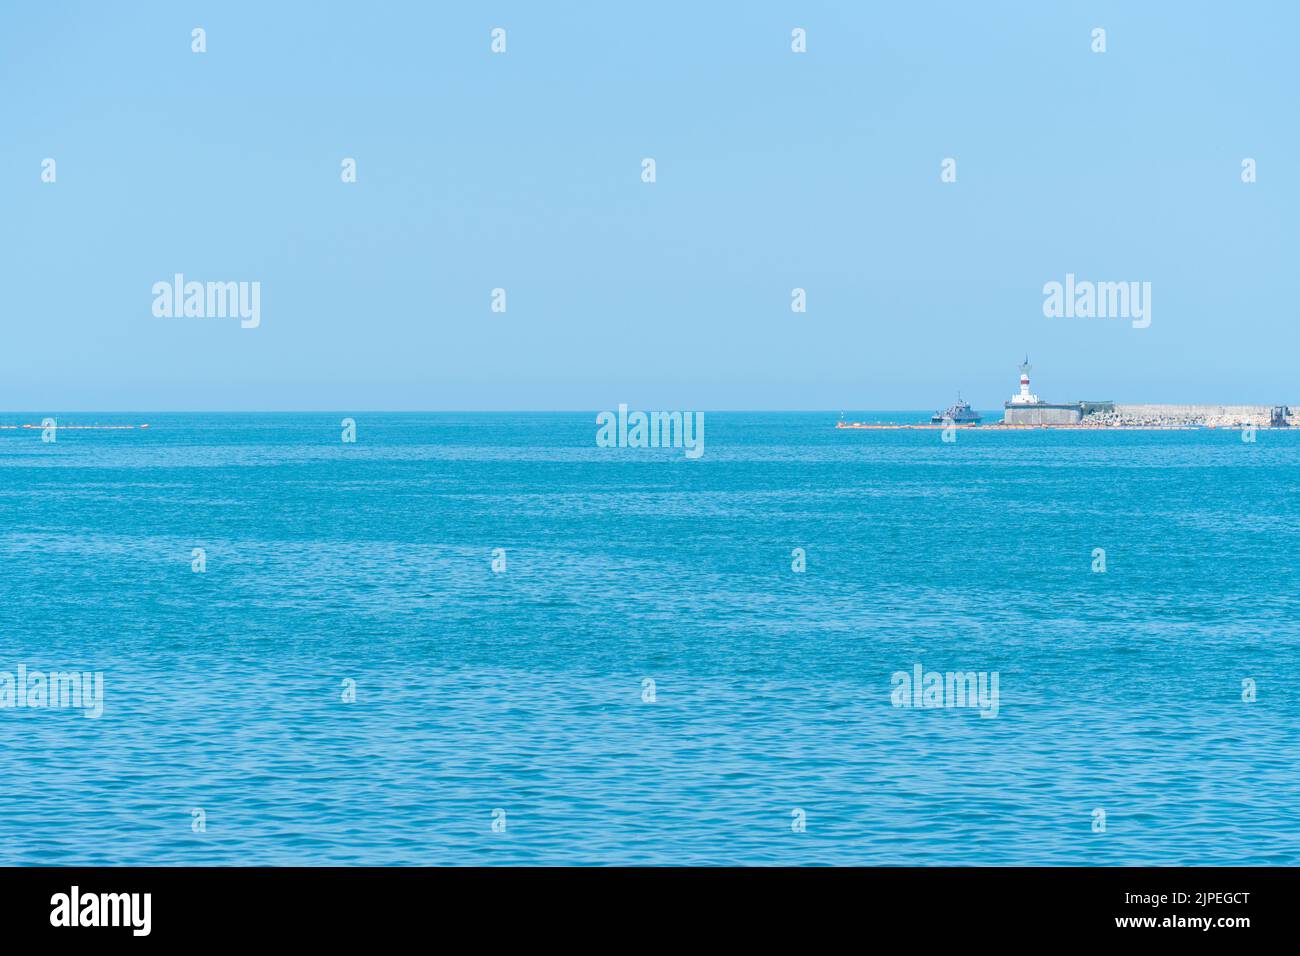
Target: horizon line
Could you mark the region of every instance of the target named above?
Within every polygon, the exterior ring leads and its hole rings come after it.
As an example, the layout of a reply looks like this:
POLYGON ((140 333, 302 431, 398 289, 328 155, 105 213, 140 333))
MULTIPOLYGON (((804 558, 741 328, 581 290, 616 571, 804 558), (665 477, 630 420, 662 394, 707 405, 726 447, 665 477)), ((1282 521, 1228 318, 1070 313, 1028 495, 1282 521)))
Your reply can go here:
MULTIPOLYGON (((266 408, 256 409, 132 408, 29 410, 0 410, 0 416, 111 415, 188 414, 236 415, 359 414, 459 414, 484 415, 599 414, 610 409, 579 408, 535 409, 457 409, 341 408, 266 408)), ((837 415, 855 413, 900 413, 933 414, 932 408, 881 408, 845 407, 840 409, 778 408, 708 408, 674 409, 637 408, 629 405, 629 411, 725 414, 815 414, 837 415)), ((1300 402, 1114 402, 1118 405, 1184 405, 1270 407, 1284 406, 1300 408, 1300 402)), ((972 405, 973 410, 985 412, 1002 412, 1006 406, 984 407, 972 405)))
MULTIPOLYGON (((194 409, 190 408, 156 409, 125 408, 56 410, 58 414, 338 414, 598 414, 609 409, 582 408, 532 409, 418 409, 340 408, 194 409)), ((711 408, 673 409, 634 408, 629 404, 629 411, 656 411, 699 412, 715 414, 777 413, 838 414, 849 412, 903 412, 932 413, 930 409, 878 408, 811 409, 799 408, 711 408)), ((56 412, 28 410, 0 410, 0 415, 50 415, 56 412)))

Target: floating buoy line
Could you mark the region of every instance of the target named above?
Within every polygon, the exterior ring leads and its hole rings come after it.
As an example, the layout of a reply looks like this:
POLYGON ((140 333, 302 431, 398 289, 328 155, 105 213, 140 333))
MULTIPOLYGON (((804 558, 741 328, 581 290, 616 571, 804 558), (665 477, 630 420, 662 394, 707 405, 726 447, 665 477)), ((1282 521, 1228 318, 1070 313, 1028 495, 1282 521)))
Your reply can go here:
POLYGON ((125 430, 146 429, 150 427, 148 423, 140 424, 110 425, 78 425, 58 424, 50 425, 38 424, 0 425, 0 429, 12 430, 25 429, 43 430, 49 428, 57 431, 70 430, 125 430))

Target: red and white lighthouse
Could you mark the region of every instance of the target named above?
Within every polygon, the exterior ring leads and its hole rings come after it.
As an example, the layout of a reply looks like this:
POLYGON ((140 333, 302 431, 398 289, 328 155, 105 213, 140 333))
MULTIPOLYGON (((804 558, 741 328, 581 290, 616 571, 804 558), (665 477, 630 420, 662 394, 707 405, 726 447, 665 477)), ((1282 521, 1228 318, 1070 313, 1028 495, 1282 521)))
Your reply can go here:
POLYGON ((1030 393, 1030 383, 1029 374, 1031 367, 1026 356, 1025 360, 1020 367, 1019 393, 1013 396, 1011 400, 1012 404, 1039 404, 1039 397, 1030 393))

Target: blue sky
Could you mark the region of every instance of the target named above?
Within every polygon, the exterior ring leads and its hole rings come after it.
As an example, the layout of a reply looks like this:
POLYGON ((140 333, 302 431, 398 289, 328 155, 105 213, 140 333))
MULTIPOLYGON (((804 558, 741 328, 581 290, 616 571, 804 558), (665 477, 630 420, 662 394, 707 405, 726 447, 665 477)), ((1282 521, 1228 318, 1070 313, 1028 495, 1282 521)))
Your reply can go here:
POLYGON ((0 15, 0 248, 6 303, 0 407, 29 410, 484 409, 842 409, 944 407, 959 389, 979 407, 997 407, 1015 389, 1018 361, 1030 353, 1036 393, 1053 400, 1300 402, 1295 274, 1300 73, 1292 48, 1300 20, 1292 2, 1246 8, 1196 3, 869 3, 377 3, 8 3, 0 15), (179 272, 199 281, 261 281, 262 321, 256 330, 223 320, 155 318, 151 286, 179 272), (1042 285, 1070 272, 1084 279, 1152 282, 1152 324, 1044 317, 1042 285), (491 54, 489 31, 507 29, 507 54, 491 54), (808 53, 790 52, 791 28, 807 29, 808 53), (358 183, 340 182, 342 158, 357 159, 358 183), (807 289, 808 312, 791 313, 791 288, 807 289), (489 311, 492 288, 507 289, 507 313, 489 311), (1258 183, 1241 183, 1242 158, 1258 161, 1258 183), (207 30, 208 53, 190 52, 193 27, 207 30), (657 183, 640 182, 642 157, 657 160, 657 183), (958 182, 939 181, 943 158, 957 159, 958 182), (43 158, 57 160, 57 182, 40 182, 43 158), (1092 53, 1090 32, 1106 28, 1107 52, 1092 53))

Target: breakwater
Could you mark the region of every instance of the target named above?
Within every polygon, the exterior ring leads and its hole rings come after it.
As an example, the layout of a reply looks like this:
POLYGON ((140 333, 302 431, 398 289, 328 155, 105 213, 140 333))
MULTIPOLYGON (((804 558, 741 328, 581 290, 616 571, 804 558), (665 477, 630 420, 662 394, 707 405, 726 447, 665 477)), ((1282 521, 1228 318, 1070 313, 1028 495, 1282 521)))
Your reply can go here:
POLYGON ((1031 403, 1016 408, 1017 417, 1010 421, 969 424, 919 422, 839 422, 836 428, 881 430, 954 428, 989 430, 1075 429, 1088 430, 1115 429, 1152 430, 1209 428, 1274 427, 1300 427, 1300 406, 1181 404, 1123 404, 1092 402, 1068 406, 1031 403), (1075 413, 1069 420, 1051 420, 1043 415, 1043 410, 1067 409, 1075 413))
POLYGON ((1291 426, 1300 425, 1297 411, 1287 406, 1184 404, 1116 404, 1108 408, 1084 415, 1081 424, 1096 426, 1131 427, 1188 426, 1213 427, 1240 427, 1246 425, 1265 427, 1284 424, 1291 426))

